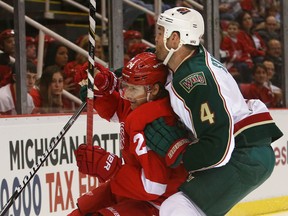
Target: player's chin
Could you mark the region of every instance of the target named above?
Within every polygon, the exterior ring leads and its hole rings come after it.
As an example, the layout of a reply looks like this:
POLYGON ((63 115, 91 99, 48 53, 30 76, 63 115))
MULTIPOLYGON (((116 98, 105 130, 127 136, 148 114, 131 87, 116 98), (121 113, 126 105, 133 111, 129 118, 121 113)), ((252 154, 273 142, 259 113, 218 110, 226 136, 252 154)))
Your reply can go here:
POLYGON ((133 101, 135 102, 130 101, 130 106, 132 110, 136 109, 138 107, 142 104, 144 104, 140 102, 139 104, 139 101, 133 101))
POLYGON ((155 54, 157 59, 160 60, 162 60, 159 58, 161 58, 159 50, 158 53, 156 49, 155 54))
POLYGON ((164 61, 165 57, 164 56, 160 51, 158 53, 157 51, 155 52, 156 58, 160 61, 164 61))

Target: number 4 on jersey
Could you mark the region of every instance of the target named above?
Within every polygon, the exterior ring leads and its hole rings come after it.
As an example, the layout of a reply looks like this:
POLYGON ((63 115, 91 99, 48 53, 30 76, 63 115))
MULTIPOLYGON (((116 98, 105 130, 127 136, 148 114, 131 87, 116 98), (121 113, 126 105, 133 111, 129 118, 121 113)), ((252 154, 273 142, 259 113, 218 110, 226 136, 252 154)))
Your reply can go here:
POLYGON ((210 109, 207 103, 203 103, 202 105, 201 103, 201 107, 200 114, 201 120, 202 122, 207 121, 209 121, 209 124, 213 124, 214 122, 214 113, 210 111, 210 109))

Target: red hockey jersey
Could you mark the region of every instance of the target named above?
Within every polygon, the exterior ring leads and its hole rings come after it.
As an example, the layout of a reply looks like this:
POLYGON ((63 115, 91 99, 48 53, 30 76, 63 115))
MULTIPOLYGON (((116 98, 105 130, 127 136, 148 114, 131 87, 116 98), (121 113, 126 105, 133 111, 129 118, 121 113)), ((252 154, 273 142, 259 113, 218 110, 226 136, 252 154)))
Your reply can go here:
POLYGON ((149 201, 154 205, 158 206, 169 196, 178 191, 180 184, 184 182, 187 176, 187 172, 182 165, 174 169, 167 167, 163 158, 158 155, 146 146, 144 131, 145 126, 157 118, 164 117, 167 124, 175 124, 176 120, 175 115, 170 106, 169 97, 161 99, 143 104, 134 110, 130 109, 130 102, 121 98, 117 91, 111 95, 95 99, 94 107, 100 116, 109 121, 117 121, 121 123, 121 153, 125 163, 120 169, 116 175, 111 181, 111 186, 112 192, 116 195, 138 200, 149 201))

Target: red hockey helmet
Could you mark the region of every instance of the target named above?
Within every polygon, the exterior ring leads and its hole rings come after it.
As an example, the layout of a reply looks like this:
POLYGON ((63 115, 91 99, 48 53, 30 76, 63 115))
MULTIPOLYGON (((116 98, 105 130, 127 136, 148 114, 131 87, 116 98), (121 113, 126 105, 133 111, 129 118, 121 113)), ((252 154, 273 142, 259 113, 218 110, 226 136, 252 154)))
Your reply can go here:
POLYGON ((144 52, 137 55, 133 58, 126 64, 122 70, 122 78, 124 82, 135 85, 152 85, 158 82, 163 83, 161 84, 165 85, 167 76, 168 74, 168 69, 158 60, 157 59, 155 54, 150 52, 144 52))
POLYGON ((123 36, 124 38, 125 43, 127 40, 134 39, 142 39, 143 36, 142 36, 141 32, 134 30, 129 30, 125 31, 123 36))
POLYGON ((6 39, 12 37, 14 37, 15 33, 16 32, 12 29, 7 29, 3 31, 0 33, 0 43, 1 43, 6 39))

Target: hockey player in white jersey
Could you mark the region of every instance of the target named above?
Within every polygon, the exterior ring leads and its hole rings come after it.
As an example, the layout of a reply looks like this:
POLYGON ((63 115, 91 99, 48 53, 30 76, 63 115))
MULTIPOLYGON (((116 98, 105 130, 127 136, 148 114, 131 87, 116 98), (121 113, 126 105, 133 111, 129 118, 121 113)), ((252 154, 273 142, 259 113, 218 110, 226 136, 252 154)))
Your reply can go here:
POLYGON ((148 146, 164 157, 168 166, 175 167, 181 162, 191 174, 179 188, 179 192, 169 197, 162 205, 160 209, 160 216, 180 215, 185 216, 206 215, 223 216, 236 204, 248 194, 262 184, 271 174, 274 168, 275 158, 271 143, 283 135, 272 119, 266 106, 260 100, 252 100, 246 101, 242 96, 236 82, 226 68, 206 50, 200 42, 204 32, 204 22, 200 13, 192 9, 181 7, 177 7, 168 10, 160 15, 157 22, 156 40, 156 56, 166 64, 171 70, 171 75, 167 82, 166 87, 170 95, 170 101, 174 111, 193 136, 195 140, 188 144, 180 145, 175 139, 175 144, 171 145, 166 142, 167 134, 173 133, 174 128, 168 126, 160 119, 147 126, 145 132, 148 146))

